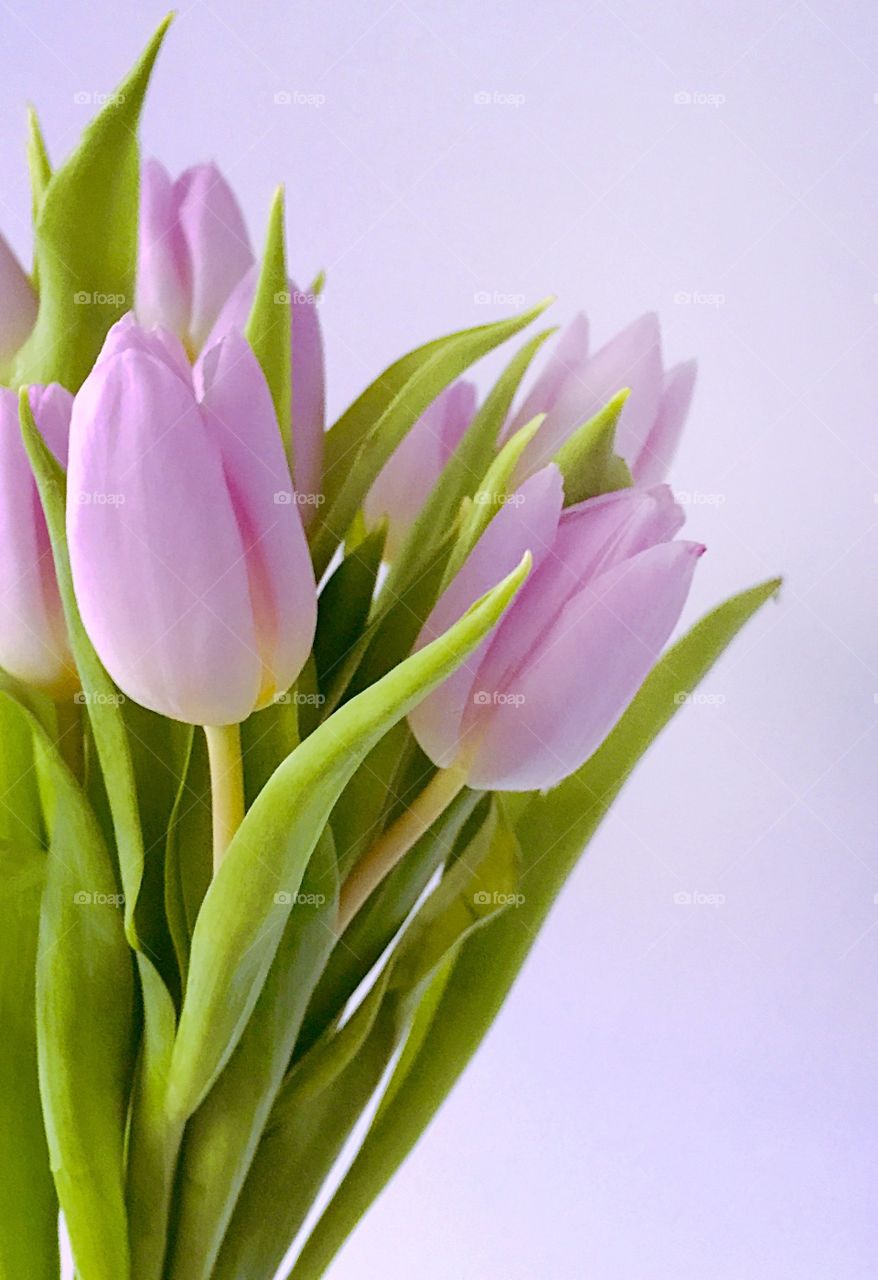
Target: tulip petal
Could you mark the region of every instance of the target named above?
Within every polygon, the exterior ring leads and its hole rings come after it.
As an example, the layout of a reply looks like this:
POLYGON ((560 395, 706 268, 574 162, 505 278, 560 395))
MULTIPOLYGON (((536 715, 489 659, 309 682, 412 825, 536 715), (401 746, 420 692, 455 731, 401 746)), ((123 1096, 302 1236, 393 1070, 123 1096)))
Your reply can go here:
MULTIPOLYGON (((573 319, 560 336, 544 368, 507 428, 504 437, 508 439, 540 413, 550 414, 558 405, 566 411, 567 390, 584 372, 588 364, 589 326, 586 316, 580 313, 573 319)), ((582 423, 580 419, 568 423, 567 433, 582 423)))
POLYGON ((7 361, 23 345, 35 323, 38 309, 37 297, 30 280, 4 238, 0 234, 0 298, 2 302, 0 309, 0 361, 7 361))
MULTIPOLYGON (((551 550, 563 504, 563 483, 559 470, 551 465, 531 477, 493 519, 470 555, 429 616, 417 642, 418 649, 441 635, 478 599, 517 565, 526 550, 531 550, 534 573, 551 550)), ((480 687, 479 667, 489 641, 484 642, 458 670, 409 714, 410 727, 425 753, 437 764, 444 767, 453 762, 459 751, 462 722, 471 698, 471 691, 480 687)))
POLYGON ((204 388, 202 406, 209 427, 219 444, 227 483, 243 541, 258 642, 263 664, 261 704, 290 688, 310 653, 316 622, 316 591, 312 566, 268 385, 253 351, 241 334, 233 331, 207 352, 200 365, 204 388))
POLYGON ((187 334, 190 321, 192 294, 192 265, 186 238, 177 216, 177 198, 174 184, 167 171, 157 160, 148 159, 142 167, 140 220, 135 308, 139 320, 144 326, 162 325, 182 336, 187 334))
POLYGON ((189 317, 188 334, 194 349, 201 349, 229 295, 252 265, 254 259, 241 209, 231 188, 214 163, 193 166, 182 174, 174 186, 178 221, 188 245, 191 265, 191 308, 189 317))
POLYGON ((605 404, 623 387, 630 387, 631 391, 620 416, 615 439, 615 451, 628 462, 637 457, 654 423, 659 407, 663 377, 660 334, 658 318, 654 313, 647 313, 635 321, 598 351, 591 359, 585 377, 589 398, 582 421, 587 420, 605 404))
MULTIPOLYGON (((485 692, 502 689, 511 672, 523 665, 530 655, 538 651, 568 602, 582 589, 582 585, 658 542, 669 541, 684 523, 684 514, 665 485, 651 490, 628 489, 597 497, 563 511, 551 552, 525 584, 505 625, 496 632, 479 669, 479 684, 485 692)), ((471 703, 464 718, 465 732, 480 716, 480 707, 471 703)))
POLYGON ((194 393, 169 364, 133 347, 98 363, 78 394, 73 408, 68 486, 68 538, 74 583, 84 625, 111 676, 125 693, 152 710, 194 724, 231 724, 248 716, 259 694, 262 666, 254 626, 243 543, 229 499, 220 453, 212 441, 194 393))
MULTIPOLYGON (((12 676, 56 694, 72 694, 77 685, 55 574, 51 547, 46 522, 20 432, 17 394, 6 388, 0 389, 0 663, 12 676)), ((72 395, 55 383, 49 387, 31 387, 29 397, 34 417, 56 459, 65 463, 72 395)))
POLYGON ((468 778, 474 788, 526 790, 551 788, 583 764, 615 724, 658 657, 680 615, 702 545, 668 541, 648 549, 614 567, 585 586, 566 606, 544 638, 535 655, 505 682, 482 724, 477 752, 468 778))
POLYGON ((425 411, 403 439, 378 476, 364 502, 364 514, 368 526, 375 526, 384 516, 389 520, 386 548, 387 559, 393 560, 399 552, 411 527, 437 482, 441 473, 475 415, 477 391, 473 384, 465 380, 460 380, 444 390, 425 411))
POLYGON ((698 364, 693 360, 679 364, 665 374, 660 404, 656 421, 632 467, 634 479, 639 484, 654 484, 664 479, 673 461, 692 401, 698 364))

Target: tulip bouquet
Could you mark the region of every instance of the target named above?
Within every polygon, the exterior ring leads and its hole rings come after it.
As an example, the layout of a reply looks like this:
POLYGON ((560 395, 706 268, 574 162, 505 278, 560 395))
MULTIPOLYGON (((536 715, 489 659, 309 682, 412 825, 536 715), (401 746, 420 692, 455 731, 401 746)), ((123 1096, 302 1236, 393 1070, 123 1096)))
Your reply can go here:
POLYGON ((518 394, 547 331, 525 341, 483 401, 460 374, 533 321, 543 309, 441 338, 402 356, 326 431, 319 280, 302 292, 288 278, 280 194, 257 261, 234 194, 214 166, 195 166, 173 181, 157 162, 140 163, 136 125, 165 24, 65 162, 53 169, 34 116, 29 145, 36 261, 27 274, 0 240, 0 718, 2 725, 0 995, 5 1043, 0 1063, 0 1275, 11 1280, 57 1278, 59 1206, 80 1280, 270 1280, 309 1219, 290 1280, 316 1280, 413 1146, 490 1027, 563 883, 636 761, 740 627, 778 587, 770 581, 725 602, 664 654, 703 547, 677 537, 684 518, 663 478, 689 406, 694 368, 663 369, 656 323, 649 316, 591 355, 584 319, 569 327, 523 400, 518 394), (337 1185, 319 1215, 310 1212, 331 1175, 337 1185))

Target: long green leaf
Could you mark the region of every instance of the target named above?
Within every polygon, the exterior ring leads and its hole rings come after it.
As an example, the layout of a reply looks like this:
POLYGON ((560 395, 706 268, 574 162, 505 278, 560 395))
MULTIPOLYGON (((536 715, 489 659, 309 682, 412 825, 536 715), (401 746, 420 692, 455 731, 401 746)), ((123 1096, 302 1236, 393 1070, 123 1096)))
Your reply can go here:
POLYGON ((246 328, 246 336, 260 363, 271 391, 280 431, 288 458, 292 465, 292 406, 291 303, 285 254, 284 201, 283 189, 279 188, 275 194, 271 207, 267 240, 253 304, 246 328))
POLYGON ((495 890, 505 890, 516 881, 516 850, 508 843, 495 843, 492 832, 487 840, 476 839, 422 905, 366 999, 343 1027, 324 1038, 291 1072, 279 1096, 238 1205, 214 1275, 215 1280, 270 1275, 281 1260, 359 1116, 371 1097, 405 1032, 421 992, 466 936, 483 925, 498 909, 495 890))
POLYGON ((416 1143, 478 1047, 502 1005, 556 897, 606 811, 646 749, 678 709, 682 693, 693 690, 748 619, 777 591, 779 583, 776 579, 734 597, 701 620, 656 666, 623 718, 594 756, 572 777, 545 796, 533 796, 525 806, 515 828, 525 857, 520 887, 523 903, 493 920, 466 942, 440 992, 429 1028, 419 1027, 420 1050, 367 1136, 356 1159, 315 1228, 291 1274, 290 1280, 319 1280, 333 1257, 416 1143))
POLYGON ((204 900, 193 937, 188 987, 181 1015, 169 1088, 169 1106, 176 1115, 189 1116, 196 1109, 232 1052, 253 1009, 284 931, 290 907, 275 900, 279 890, 296 895, 311 853, 337 799, 365 753, 432 688, 456 669, 494 626, 529 571, 530 558, 527 554, 519 567, 490 592, 441 637, 411 657, 381 681, 341 708, 304 741, 274 774, 243 821, 204 900))
POLYGON ((155 60, 171 18, 161 24, 135 67, 91 122, 73 154, 52 174, 42 195, 35 230, 35 259, 40 291, 39 310, 34 330, 16 360, 14 383, 58 381, 72 390, 78 389, 96 359, 109 327, 133 306, 136 261, 139 178, 138 121, 155 60))
POLYGON ((343 540, 366 493, 383 466, 408 431, 441 391, 473 363, 526 326, 546 308, 547 301, 518 317, 448 335, 411 352, 386 370, 357 400, 327 434, 324 468, 324 504, 318 511, 311 530, 312 553, 318 578, 322 577, 339 543, 343 540))
POLYGON ((272 1106, 285 1075, 310 996, 332 948, 338 901, 338 881, 335 850, 327 827, 311 859, 267 979, 243 1035, 222 1073, 187 1127, 176 1185, 174 1244, 170 1268, 175 1280, 209 1280, 230 1218, 272 1106))
POLYGON ((16 707, 6 702, 0 704, 0 944, 0 1026, 3 1030, 3 1051, 0 1055, 0 1133, 4 1134, 0 1162, 0 1276, 28 1276, 36 1280, 57 1280, 59 1268, 57 1236, 57 1202, 41 1110, 37 1064, 35 989, 37 943, 41 898, 46 870, 40 795, 34 763, 31 731, 16 707))
POLYGON ((120 889, 98 825, 82 792, 37 718, 21 707, 33 736, 37 765, 45 774, 53 808, 48 816, 50 840, 39 935, 37 970, 37 1034, 41 1091, 52 1170, 70 1236, 79 1280, 116 1280, 128 1274, 129 1252, 124 1196, 124 1145, 134 1046, 134 989, 131 953, 126 942, 120 907, 120 889))

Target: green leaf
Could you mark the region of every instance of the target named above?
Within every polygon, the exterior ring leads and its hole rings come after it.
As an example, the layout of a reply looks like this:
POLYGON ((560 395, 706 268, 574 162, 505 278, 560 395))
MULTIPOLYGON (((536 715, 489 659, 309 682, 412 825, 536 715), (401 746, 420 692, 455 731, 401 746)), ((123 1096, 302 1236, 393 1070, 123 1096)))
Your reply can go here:
POLYGON ((411 427, 440 392, 473 363, 522 329, 541 313, 549 303, 543 303, 520 316, 446 336, 413 351, 389 367, 358 399, 327 433, 324 466, 324 503, 318 510, 311 528, 312 553, 318 579, 324 574, 339 543, 343 541, 357 511, 380 470, 411 427))
POLYGON ((565 505, 573 505, 591 497, 629 486, 633 483, 627 466, 614 452, 614 441, 619 419, 630 391, 624 388, 614 396, 605 407, 575 431, 563 444, 553 459, 560 470, 564 481, 565 505))
MULTIPOLYGON (((27 155, 31 186, 32 208, 32 219, 35 226, 37 222, 42 204, 51 176, 51 165, 36 110, 31 106, 28 110, 28 132, 27 155)), ((38 285, 38 272, 34 270, 34 283, 38 285)))
POLYGON ((535 336, 514 357, 479 410, 442 472, 427 501, 414 522, 399 555, 391 567, 381 592, 381 601, 398 599, 408 584, 417 579, 437 552, 457 515, 461 502, 476 491, 492 461, 498 440, 521 382, 537 351, 555 330, 549 329, 535 336))
POLYGON ((387 525, 383 521, 354 547, 347 550, 345 557, 320 592, 314 654, 319 685, 330 701, 329 711, 338 703, 329 697, 339 675, 345 668, 346 660, 367 626, 378 573, 380 569, 386 539, 387 525))
POLYGON ((479 793, 465 789, 386 878, 349 925, 333 950, 312 998, 300 1040, 296 1047, 297 1055, 304 1053, 342 1012, 348 1001, 391 944, 435 872, 448 858, 463 828, 480 799, 479 793))
POLYGON ((337 799, 365 753, 432 688, 457 668, 493 627, 530 569, 527 554, 521 565, 441 637, 412 656, 381 681, 338 710, 293 752, 270 779, 238 830, 204 900, 193 937, 188 986, 181 1015, 169 1088, 169 1106, 176 1115, 188 1116, 196 1109, 232 1052, 255 1005, 285 928, 289 907, 273 901, 278 890, 296 893, 311 853, 337 799))
POLYGON ((190 726, 189 749, 173 811, 168 826, 165 865, 165 912, 177 961, 182 990, 186 982, 192 933, 200 906, 212 878, 212 823, 210 777, 205 738, 190 726))
POLYGON ((40 288, 39 310, 34 330, 16 360, 14 383, 58 381, 75 392, 94 363, 109 327, 133 306, 136 258, 139 175, 137 128, 144 97, 156 57, 171 18, 164 19, 136 66, 85 130, 78 148, 52 175, 43 194, 35 229, 35 259, 40 288))
POLYGON ((291 302, 286 262, 284 220, 284 196, 282 188, 277 189, 272 203, 266 245, 254 299, 245 334, 259 361, 271 391, 280 430, 289 461, 292 466, 292 406, 291 302))
POLYGON ((428 1028, 416 1019, 420 1047, 413 1062, 408 1054, 404 1079, 392 1086, 392 1098, 377 1118, 355 1161, 314 1230, 289 1280, 318 1280, 354 1227, 415 1145, 477 1049, 503 1003, 553 903, 591 836, 640 757, 680 706, 680 693, 694 688, 746 622, 779 588, 775 579, 734 597, 706 616, 662 658, 606 742, 579 771, 546 796, 532 795, 515 824, 524 859, 520 885, 523 901, 512 910, 497 916, 466 941, 439 992, 427 992, 434 1009, 428 1028))
POLYGON ((513 479, 519 459, 544 422, 546 414, 538 414, 507 440, 488 469, 471 502, 465 509, 461 524, 445 568, 440 590, 444 588, 456 574, 505 500, 513 490, 513 479))
POLYGON ((287 1071, 308 1001, 332 948, 338 903, 338 882, 335 853, 329 829, 325 830, 311 859, 262 992, 237 1047, 204 1102, 187 1125, 175 1193, 175 1242, 170 1269, 176 1280, 208 1280, 238 1196, 251 1163, 273 1103, 287 1071))
POLYGON ((40 904, 46 870, 40 795, 34 763, 31 731, 16 707, 0 701, 0 844, 0 1025, 3 1029, 3 1051, 0 1055, 0 1130, 5 1148, 0 1165, 0 1275, 38 1280, 57 1280, 59 1269, 57 1233, 57 1203, 41 1109, 37 1067, 35 981, 40 904))
POLYGON ((40 1084, 52 1168, 80 1280, 117 1280, 128 1273, 129 1256, 124 1194, 124 1148, 129 1091, 133 1067, 134 997, 131 955, 125 939, 118 884, 97 823, 79 787, 37 719, 21 707, 32 734, 37 765, 45 774, 54 807, 48 817, 50 840, 39 935, 36 988, 40 1084))
POLYGON ((479 887, 499 875, 499 883, 509 884, 510 867, 490 842, 474 842, 423 904, 365 1000, 344 1026, 325 1037, 291 1071, 278 1098, 246 1182, 214 1273, 216 1280, 271 1274, 285 1253, 360 1114, 367 1105, 407 1027, 421 991, 446 958, 496 907, 478 905, 479 887), (494 858, 493 872, 486 865, 494 858))

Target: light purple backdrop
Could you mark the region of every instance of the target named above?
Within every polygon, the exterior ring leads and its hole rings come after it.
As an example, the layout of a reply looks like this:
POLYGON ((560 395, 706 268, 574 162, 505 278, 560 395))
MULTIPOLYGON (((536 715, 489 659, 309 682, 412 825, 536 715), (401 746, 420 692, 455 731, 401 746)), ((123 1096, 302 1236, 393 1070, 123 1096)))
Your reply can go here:
MULTIPOLYGON (((878 324, 878 12, 871 4, 809 0, 516 2, 344 0, 333 5, 183 0, 146 110, 145 143, 174 169, 213 155, 239 187, 257 240, 274 183, 288 183, 292 263, 302 285, 324 265, 331 407, 337 411, 393 357, 429 336, 505 314, 554 291, 559 321, 585 307, 598 342, 645 308, 661 310, 669 358, 700 357, 699 392, 674 482, 690 501, 690 532, 709 544, 688 615, 779 569, 788 575, 782 601, 752 625, 634 778, 569 887, 494 1033, 437 1124, 338 1261, 334 1280, 762 1280, 860 1280, 877 1273, 874 1191, 877 918, 874 802, 878 706, 875 567, 878 472, 875 413, 878 324)), ((102 0, 11 0, 0 9, 2 226, 24 252, 28 242, 23 103, 38 102, 54 155, 62 154, 144 42, 163 5, 102 0)))

